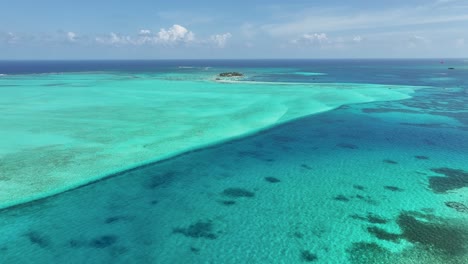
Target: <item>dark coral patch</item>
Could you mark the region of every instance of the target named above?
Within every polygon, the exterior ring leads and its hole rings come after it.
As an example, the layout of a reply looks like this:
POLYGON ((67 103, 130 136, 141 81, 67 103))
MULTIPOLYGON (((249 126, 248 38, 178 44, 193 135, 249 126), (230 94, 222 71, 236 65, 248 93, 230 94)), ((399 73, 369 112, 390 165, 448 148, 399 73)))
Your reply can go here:
POLYGON ((468 187, 468 172, 460 169, 444 168, 434 168, 430 170, 440 174, 442 174, 446 177, 434 176, 429 177, 429 187, 436 193, 444 193, 451 190, 459 189, 464 187, 468 187))
POLYGON ((190 246, 190 251, 196 254, 198 254, 200 251, 200 249, 192 246, 191 248, 190 246))
POLYGON ((255 193, 245 189, 241 188, 226 188, 222 193, 223 195, 234 198, 239 198, 244 197, 251 198, 255 196, 255 193))
POLYGON ((304 236, 301 232, 296 231, 296 232, 293 233, 293 235, 294 237, 302 239, 304 236))
POLYGON ((149 189, 154 189, 158 187, 166 185, 172 182, 174 179, 176 175, 176 173, 172 171, 169 171, 169 172, 158 174, 151 176, 149 180, 146 184, 145 187, 149 189))
POLYGON ((340 143, 335 146, 345 149, 358 149, 359 147, 357 145, 348 143, 340 143))
POLYGON ((208 220, 209 221, 199 221, 185 228, 175 228, 173 229, 173 233, 177 234, 181 234, 187 237, 194 238, 203 238, 212 240, 217 239, 217 235, 215 233, 214 234, 212 221, 208 220))
POLYGON ((43 235, 36 231, 32 231, 25 234, 25 235, 29 240, 32 244, 38 245, 39 247, 44 248, 48 247, 50 244, 50 240, 47 236, 43 235))
POLYGON ((306 250, 302 250, 300 256, 302 261, 309 262, 313 262, 318 260, 318 258, 316 254, 309 252, 311 251, 306 250))
POLYGON ((110 224, 124 220, 125 220, 128 218, 124 216, 111 216, 113 217, 109 217, 105 219, 105 223, 108 224, 110 224))
POLYGON ((445 204, 446 206, 454 209, 459 212, 468 213, 468 207, 462 203, 458 202, 448 201, 449 202, 445 202, 445 204))
POLYGON ((360 185, 353 185, 353 188, 358 190, 362 190, 362 191, 366 189, 364 186, 360 185))
POLYGON ((468 246, 465 241, 468 241, 468 229, 464 226, 456 226, 442 219, 438 219, 432 216, 425 217, 425 215, 417 214, 416 215, 409 212, 406 212, 399 215, 397 223, 402 231, 402 237, 410 242, 420 245, 427 249, 434 249, 449 255, 460 255, 468 253, 468 246), (417 216, 423 216, 424 220, 417 219, 417 216))
POLYGON ((380 224, 384 224, 388 222, 388 220, 384 218, 378 216, 370 213, 368 213, 367 218, 367 219, 369 223, 380 224))
MULTIPOLYGON (((362 263, 377 263, 376 260, 385 259, 390 253, 389 251, 383 248, 376 243, 360 242, 352 243, 351 247, 347 249, 348 256, 351 263, 361 264, 362 263)), ((386 263, 388 262, 383 262, 386 263)))
POLYGON ((401 192, 405 190, 395 186, 384 186, 384 189, 395 192, 401 192))
POLYGON ((89 246, 96 248, 106 248, 116 243, 118 239, 118 237, 114 235, 105 235, 98 237, 90 241, 89 246))
POLYGON ((394 165, 399 163, 393 160, 388 159, 384 159, 383 162, 389 164, 393 164, 394 165))
POLYGON ((334 200, 346 202, 349 202, 350 200, 349 198, 343 195, 338 195, 334 197, 334 200))
POLYGON ((369 213, 365 216, 363 216, 356 214, 354 214, 350 216, 351 218, 360 220, 365 221, 369 223, 376 224, 384 224, 388 222, 388 220, 379 216, 375 215, 371 213, 369 213))
POLYGON ((429 158, 429 157, 421 155, 416 155, 415 158, 421 160, 428 160, 429 158))
POLYGON ((266 177, 264 178, 265 180, 266 181, 270 183, 278 183, 282 181, 277 178, 273 177, 266 177))
POLYGON ((367 230, 368 232, 378 238, 378 239, 393 242, 398 243, 400 239, 401 236, 399 234, 391 233, 381 228, 372 226, 373 227, 368 227, 367 230))
POLYGON ((301 167, 308 170, 312 170, 313 168, 306 164, 301 164, 301 167))
POLYGON ((223 205, 227 206, 231 206, 236 204, 236 201, 230 200, 224 200, 220 201, 217 201, 223 205))
POLYGON ((379 203, 379 202, 373 199, 372 198, 372 197, 368 195, 366 196, 362 196, 364 195, 357 194, 355 197, 358 199, 363 201, 369 204, 374 205, 378 205, 379 203))

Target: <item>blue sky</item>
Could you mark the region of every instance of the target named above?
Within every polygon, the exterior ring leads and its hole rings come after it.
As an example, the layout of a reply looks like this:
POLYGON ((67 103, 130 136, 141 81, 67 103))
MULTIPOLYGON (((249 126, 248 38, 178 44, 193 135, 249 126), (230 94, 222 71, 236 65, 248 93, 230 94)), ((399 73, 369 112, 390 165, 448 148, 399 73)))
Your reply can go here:
POLYGON ((342 1, 335 0, 259 1, 163 1, 67 0, 0 0, 0 59, 157 59, 208 58, 376 58, 409 57, 468 57, 468 0, 399 0, 388 1, 364 0, 342 1))

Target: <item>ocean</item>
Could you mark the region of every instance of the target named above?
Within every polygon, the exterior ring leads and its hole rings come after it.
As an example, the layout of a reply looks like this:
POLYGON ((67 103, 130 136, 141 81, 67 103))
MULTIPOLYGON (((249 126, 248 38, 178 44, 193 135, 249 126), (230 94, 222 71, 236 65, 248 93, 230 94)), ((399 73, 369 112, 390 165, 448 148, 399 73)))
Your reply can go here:
POLYGON ((179 60, 157 61, 1 61, 0 67, 0 263, 427 263, 467 263, 468 249, 468 60, 459 59, 389 60, 351 60, 179 60), (243 72, 242 78, 219 78, 219 72, 243 72))

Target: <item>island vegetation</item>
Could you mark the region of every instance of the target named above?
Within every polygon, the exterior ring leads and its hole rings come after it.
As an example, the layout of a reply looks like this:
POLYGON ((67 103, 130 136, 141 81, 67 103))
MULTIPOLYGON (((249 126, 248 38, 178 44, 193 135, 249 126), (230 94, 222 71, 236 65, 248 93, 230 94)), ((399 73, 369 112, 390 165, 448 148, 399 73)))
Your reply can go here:
POLYGON ((242 73, 238 72, 222 72, 224 73, 220 73, 219 76, 222 77, 242 77, 243 75, 242 73))

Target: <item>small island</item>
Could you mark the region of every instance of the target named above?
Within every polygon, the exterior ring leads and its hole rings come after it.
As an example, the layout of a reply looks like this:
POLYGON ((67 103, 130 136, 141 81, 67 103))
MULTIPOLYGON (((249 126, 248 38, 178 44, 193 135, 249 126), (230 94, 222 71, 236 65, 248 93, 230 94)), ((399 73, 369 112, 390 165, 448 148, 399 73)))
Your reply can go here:
POLYGON ((222 77, 242 77, 243 75, 242 73, 236 72, 222 72, 224 73, 220 73, 219 76, 222 77))

